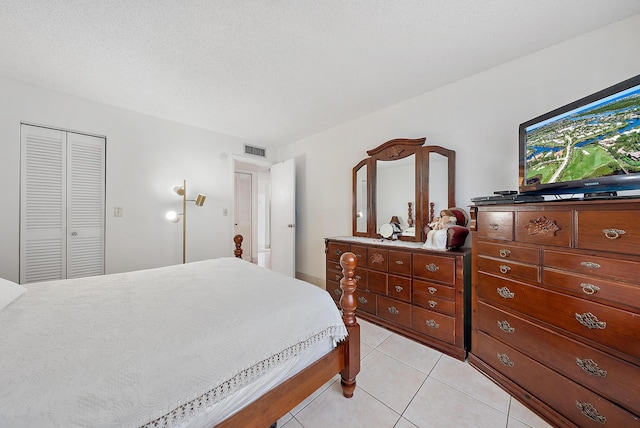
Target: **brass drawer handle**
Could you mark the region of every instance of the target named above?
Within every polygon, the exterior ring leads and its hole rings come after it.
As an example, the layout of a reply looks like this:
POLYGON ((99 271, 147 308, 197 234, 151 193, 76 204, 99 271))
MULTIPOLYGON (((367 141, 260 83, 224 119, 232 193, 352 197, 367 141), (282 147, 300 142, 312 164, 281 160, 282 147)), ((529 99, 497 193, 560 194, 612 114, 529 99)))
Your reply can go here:
POLYGON ((627 232, 624 230, 618 229, 612 228, 614 229, 604 229, 603 232, 606 238, 613 240, 617 239, 620 236, 625 234, 627 232))
POLYGON ((393 306, 388 308, 388 312, 393 315, 397 315, 401 312, 393 306))
POLYGON ((581 314, 575 313, 575 317, 578 322, 584 326, 590 329, 606 329, 606 322, 602 321, 599 321, 597 317, 593 313, 588 312, 588 313, 581 314))
POLYGON ((510 360, 510 358, 506 355, 508 354, 497 354, 497 357, 502 364, 508 367, 512 367, 514 366, 514 362, 510 360))
POLYGON ((604 424, 607 422, 607 418, 599 414, 597 410, 592 404, 588 403, 582 403, 576 400, 576 405, 582 414, 591 420, 599 423, 604 424))
POLYGON ((595 293, 601 289, 599 287, 592 284, 586 283, 581 283, 580 286, 582 287, 582 291, 586 294, 588 294, 590 295, 595 293))
POLYGON ((361 259, 362 257, 362 255, 360 254, 355 254, 358 259, 361 259))
POLYGON ((395 263, 399 265, 403 265, 404 264, 403 261, 400 260, 396 260, 395 263))
POLYGON ((504 287, 500 288, 497 289, 498 294, 502 297, 506 299, 510 299, 515 297, 515 294, 509 290, 505 285, 504 287))
POLYGON ((364 297, 359 297, 358 299, 359 303, 363 304, 367 304, 368 302, 368 300, 364 297))
POLYGON ((335 277, 336 281, 340 281, 342 278, 342 276, 338 274, 336 274, 335 277))
POLYGON ((425 323, 428 327, 436 329, 437 328, 439 328, 439 325, 435 320, 431 319, 430 320, 426 320, 425 323))
POLYGON ((430 265, 426 265, 426 269, 431 272, 435 272, 439 270, 439 267, 433 263, 428 264, 430 265))
POLYGON ((339 256, 342 254, 342 251, 338 249, 336 249, 335 252, 336 255, 339 256))
POLYGON ((499 269, 502 274, 506 274, 512 269, 509 266, 505 265, 501 265, 500 264, 499 269))
POLYGON ((598 263, 585 261, 580 263, 581 266, 591 269, 597 269, 601 267, 600 263, 599 265, 598 263))
POLYGON ((396 292, 400 293, 401 291, 402 293, 403 288, 404 287, 400 286, 396 285, 395 288, 396 292))
POLYGON ((500 257, 505 258, 510 256, 511 252, 510 250, 506 249, 500 249, 499 252, 500 257))
POLYGON ((359 281, 363 278, 359 275, 357 275, 353 278, 357 281, 359 281))
POLYGON ((513 333, 515 332, 515 328, 511 327, 508 321, 504 320, 506 321, 497 321, 497 324, 498 326, 503 332, 508 333, 513 333))
POLYGON ((582 359, 576 357, 576 364, 583 370, 589 374, 593 376, 599 377, 603 377, 603 378, 607 376, 607 371, 599 368, 597 363, 596 363, 591 359, 586 359, 582 360, 582 359))
POLYGON ((342 268, 340 265, 334 265, 334 269, 339 270, 339 271, 343 269, 342 268))
POLYGON ((334 292, 336 295, 340 295, 342 292, 342 290, 340 288, 336 288, 335 290, 334 288, 334 292))
POLYGON ((492 230, 498 230, 499 226, 499 224, 495 223, 490 223, 489 226, 492 230))
POLYGON ((429 300, 428 303, 431 308, 435 308, 437 306, 437 302, 435 301, 429 300))
POLYGON ((435 287, 428 287, 428 290, 430 294, 435 294, 437 290, 435 287))

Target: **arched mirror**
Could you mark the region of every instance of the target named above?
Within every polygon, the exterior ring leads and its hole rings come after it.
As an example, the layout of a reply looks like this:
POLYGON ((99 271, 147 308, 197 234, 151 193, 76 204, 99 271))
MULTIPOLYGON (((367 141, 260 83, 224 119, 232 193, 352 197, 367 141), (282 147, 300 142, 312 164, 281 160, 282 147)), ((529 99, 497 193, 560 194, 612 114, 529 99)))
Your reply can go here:
POLYGON ((436 209, 436 216, 439 211, 455 205, 455 152, 438 146, 424 146, 425 138, 418 139, 397 139, 391 140, 367 152, 370 157, 360 162, 353 170, 353 236, 381 237, 380 229, 383 225, 392 224, 395 231, 393 238, 410 241, 423 241, 426 236, 424 229, 436 209))
POLYGON ((434 217, 438 217, 441 210, 456 206, 455 199, 455 151, 438 146, 423 146, 424 156, 426 161, 423 170, 427 177, 425 184, 424 201, 423 211, 425 214, 426 224, 432 221, 434 217))
POLYGON ((397 223, 401 231, 400 236, 415 237, 415 228, 414 219, 408 217, 408 207, 410 203, 413 208, 417 197, 416 192, 416 154, 412 154, 404 158, 391 160, 376 159, 376 184, 375 188, 376 214, 376 231, 379 232, 381 226, 388 223, 397 223))

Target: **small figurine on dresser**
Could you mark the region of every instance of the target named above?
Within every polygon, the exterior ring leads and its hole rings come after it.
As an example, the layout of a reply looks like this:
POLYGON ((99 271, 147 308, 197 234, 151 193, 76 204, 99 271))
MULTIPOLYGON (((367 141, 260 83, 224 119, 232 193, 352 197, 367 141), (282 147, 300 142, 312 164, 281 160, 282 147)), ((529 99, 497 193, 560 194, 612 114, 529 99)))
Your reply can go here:
POLYGON ((429 249, 447 250, 447 230, 448 228, 457 224, 457 219, 453 212, 449 210, 442 210, 439 217, 436 217, 433 222, 429 223, 430 230, 428 232, 426 241, 423 247, 429 249))

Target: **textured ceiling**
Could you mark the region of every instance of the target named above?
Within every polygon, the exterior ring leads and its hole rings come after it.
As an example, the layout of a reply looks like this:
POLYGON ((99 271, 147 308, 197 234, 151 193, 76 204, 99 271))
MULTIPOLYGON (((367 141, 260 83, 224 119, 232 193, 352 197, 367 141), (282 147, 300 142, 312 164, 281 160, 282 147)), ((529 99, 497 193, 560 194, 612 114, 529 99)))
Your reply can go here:
POLYGON ((112 105, 242 138, 270 147, 283 144, 318 132, 640 12, 639 0, 197 0, 0 0, 0 75, 5 77, 112 105))

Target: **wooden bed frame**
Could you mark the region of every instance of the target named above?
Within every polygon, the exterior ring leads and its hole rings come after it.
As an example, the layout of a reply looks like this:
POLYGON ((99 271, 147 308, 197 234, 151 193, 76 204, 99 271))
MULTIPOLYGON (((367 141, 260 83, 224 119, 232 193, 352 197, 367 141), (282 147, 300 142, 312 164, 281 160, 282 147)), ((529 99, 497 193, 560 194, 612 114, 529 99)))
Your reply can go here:
MULTIPOLYGON (((266 428, 270 426, 319 388, 339 373, 341 377, 341 383, 344 397, 352 398, 356 385, 356 376, 360 370, 360 327, 355 317, 355 312, 357 304, 354 294, 356 287, 356 281, 354 275, 357 260, 354 254, 347 252, 342 255, 340 261, 344 276, 340 283, 342 294, 339 305, 342 309, 342 317, 348 331, 347 339, 339 343, 335 349, 305 369, 268 392, 246 407, 220 423, 217 427, 249 427, 266 428)), ((241 244, 243 239, 241 235, 236 235, 234 239, 235 245, 234 257, 242 258, 241 244)))

